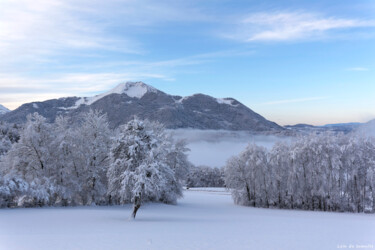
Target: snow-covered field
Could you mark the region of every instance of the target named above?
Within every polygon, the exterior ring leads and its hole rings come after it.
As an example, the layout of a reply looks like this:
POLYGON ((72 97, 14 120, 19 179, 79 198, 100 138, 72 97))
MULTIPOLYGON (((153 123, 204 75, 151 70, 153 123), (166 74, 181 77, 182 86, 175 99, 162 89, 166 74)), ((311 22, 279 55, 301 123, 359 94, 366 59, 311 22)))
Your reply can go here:
POLYGON ((251 208, 233 205, 230 194, 221 189, 208 189, 192 189, 185 191, 185 198, 179 201, 178 205, 149 204, 140 208, 135 221, 128 220, 132 206, 98 207, 55 208, 9 209, 0 209, 0 250, 25 249, 106 249, 231 249, 337 249, 345 246, 349 249, 352 244, 354 249, 360 247, 375 248, 375 216, 371 214, 361 214, 314 212, 251 208))

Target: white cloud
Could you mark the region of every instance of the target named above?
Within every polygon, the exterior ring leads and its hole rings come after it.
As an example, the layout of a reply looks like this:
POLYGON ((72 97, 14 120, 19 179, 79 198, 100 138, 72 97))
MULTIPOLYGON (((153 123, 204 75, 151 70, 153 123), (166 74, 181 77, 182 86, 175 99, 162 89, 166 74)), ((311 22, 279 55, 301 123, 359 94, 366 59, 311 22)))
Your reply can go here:
POLYGON ((29 62, 43 62, 51 56, 71 54, 77 53, 80 50, 88 50, 92 49, 101 50, 112 50, 130 53, 138 52, 137 44, 131 42, 125 38, 121 38, 113 36, 107 36, 106 29, 106 21, 100 22, 99 18, 84 9, 77 9, 78 2, 57 0, 56 1, 38 0, 31 1, 25 0, 14 1, 6 0, 1 3, 0 18, 0 56, 9 59, 1 64, 18 63, 25 60, 29 62))
POLYGON ((164 22, 178 22, 203 20, 207 17, 199 12, 201 11, 181 2, 176 3, 168 0, 162 2, 126 0, 119 1, 115 0, 102 1, 96 0, 16 0, 2 0, 0 6, 0 57, 8 59, 0 61, 0 70, 8 67, 12 64, 17 64, 20 69, 20 63, 43 63, 68 56, 87 55, 98 55, 107 51, 113 51, 121 53, 140 54, 145 53, 140 42, 136 40, 134 32, 135 27, 144 26, 154 26, 164 22))
POLYGON ((323 16, 318 14, 303 12, 274 12, 270 13, 264 12, 249 15, 238 21, 238 30, 234 33, 227 36, 230 37, 247 42, 262 41, 285 41, 309 39, 318 39, 323 37, 330 31, 344 29, 367 27, 375 27, 375 20, 365 20, 340 18, 329 16, 323 16))
POLYGON ((346 70, 351 71, 367 71, 370 69, 363 67, 351 67, 353 68, 349 68, 346 70))
POLYGON ((41 101, 58 97, 75 96, 89 96, 106 91, 118 84, 125 81, 133 81, 142 80, 147 82, 153 79, 161 79, 164 81, 175 81, 173 71, 182 68, 186 69, 188 66, 202 64, 219 59, 234 56, 245 56, 255 53, 252 51, 244 51, 229 50, 227 51, 220 51, 161 61, 115 61, 100 63, 93 63, 71 66, 66 66, 65 70, 82 70, 78 73, 51 73, 47 75, 43 74, 36 76, 32 76, 28 74, 24 76, 11 73, 0 73, 0 103, 11 109, 15 109, 22 104, 31 101, 41 101))
POLYGON ((52 75, 44 77, 19 77, 0 75, 0 103, 10 109, 14 109, 20 106, 21 104, 33 101, 42 101, 56 98, 72 96, 92 96, 98 93, 106 91, 112 88, 118 84, 125 81, 155 79, 161 79, 172 80, 169 78, 159 74, 137 73, 77 73, 73 74, 52 75))
POLYGON ((260 104, 263 105, 276 105, 280 104, 297 103, 312 101, 315 101, 327 99, 329 97, 309 97, 307 98, 290 99, 282 100, 273 101, 262 103, 260 104))
POLYGON ((140 1, 134 0, 110 0, 106 1, 96 0, 17 0, 3 0, 0 4, 0 59, 0 102, 12 109, 26 102, 74 95, 83 96, 104 91, 123 81, 134 80, 162 79, 166 81, 174 81, 171 69, 175 67, 204 63, 208 59, 197 57, 160 61, 128 61, 123 54, 144 54, 145 52, 137 38, 140 26, 143 30, 169 22, 193 22, 205 20, 209 18, 185 1, 164 0, 160 2, 149 0, 140 1))

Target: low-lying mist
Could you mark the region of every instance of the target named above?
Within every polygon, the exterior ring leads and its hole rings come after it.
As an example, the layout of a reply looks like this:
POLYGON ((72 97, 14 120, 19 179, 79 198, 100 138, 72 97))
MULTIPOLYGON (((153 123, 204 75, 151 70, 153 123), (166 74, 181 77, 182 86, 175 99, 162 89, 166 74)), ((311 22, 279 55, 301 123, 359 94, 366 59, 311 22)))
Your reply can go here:
POLYGON ((254 143, 270 149, 277 141, 287 140, 287 137, 280 137, 269 135, 255 135, 248 132, 242 131, 209 130, 181 129, 171 130, 171 131, 176 139, 185 139, 188 145, 186 146, 192 151, 188 152, 190 162, 197 166, 202 165, 213 167, 222 167, 230 157, 237 155, 244 150, 249 143, 254 143))

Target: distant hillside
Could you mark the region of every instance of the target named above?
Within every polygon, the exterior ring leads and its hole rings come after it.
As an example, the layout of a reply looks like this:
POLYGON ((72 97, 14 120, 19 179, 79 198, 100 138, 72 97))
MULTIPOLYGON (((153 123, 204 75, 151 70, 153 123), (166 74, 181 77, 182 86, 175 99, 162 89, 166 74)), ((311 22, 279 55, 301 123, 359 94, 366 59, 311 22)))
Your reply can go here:
POLYGON ((286 129, 264 118, 233 98, 216 98, 202 94, 196 94, 192 96, 185 97, 169 95, 150 86, 142 82, 127 82, 119 85, 112 90, 94 97, 70 97, 51 100, 41 102, 27 103, 15 110, 7 113, 0 117, 0 120, 15 123, 22 123, 26 121, 26 116, 31 113, 37 112, 45 117, 51 122, 59 115, 66 115, 74 119, 90 109, 97 109, 107 113, 111 127, 116 127, 128 121, 135 116, 142 118, 160 122, 170 129, 183 128, 206 129, 241 130, 254 132, 273 133, 278 133, 286 129))
POLYGON ((297 132, 309 133, 312 132, 317 132, 317 133, 329 131, 333 132, 337 132, 348 133, 355 130, 359 128, 364 124, 360 123, 339 123, 337 124, 328 124, 321 126, 316 126, 305 124, 288 125, 284 126, 286 129, 297 132))
POLYGON ((11 111, 5 107, 4 106, 0 104, 0 115, 2 115, 9 112, 11 111))

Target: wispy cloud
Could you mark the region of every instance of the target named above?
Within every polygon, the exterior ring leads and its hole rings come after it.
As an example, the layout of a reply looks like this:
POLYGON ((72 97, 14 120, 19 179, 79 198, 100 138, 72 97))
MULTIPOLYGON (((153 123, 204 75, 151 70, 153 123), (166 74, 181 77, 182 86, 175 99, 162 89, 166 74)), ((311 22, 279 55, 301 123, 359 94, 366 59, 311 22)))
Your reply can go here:
POLYGON ((366 27, 375 27, 375 20, 367 20, 355 19, 341 18, 300 11, 293 12, 264 12, 251 14, 240 20, 237 22, 238 30, 227 36, 233 38, 246 42, 265 41, 289 41, 309 39, 318 39, 323 37, 331 31, 366 27))
POLYGON ((367 71, 370 69, 363 67, 354 67, 350 68, 347 68, 348 71, 367 71))
POLYGON ((105 30, 106 26, 95 19, 88 13, 82 14, 83 10, 77 9, 72 1, 58 1, 36 0, 31 2, 27 0, 13 1, 9 1, 5 0, 2 4, 0 18, 0 56, 7 59, 5 63, 10 64, 12 61, 18 63, 23 60, 37 62, 43 62, 52 56, 77 53, 80 50, 88 50, 93 49, 123 51, 121 52, 132 53, 137 52, 137 45, 126 39, 112 36, 106 36, 105 30))
POLYGON ((205 20, 206 16, 197 9, 180 1, 176 3, 172 1, 155 2, 150 0, 141 1, 129 0, 120 1, 114 0, 103 1, 95 0, 50 0, 20 0, 16 1, 8 0, 2 0, 0 10, 0 57, 8 59, 0 61, 0 67, 7 67, 11 64, 30 63, 45 63, 50 60, 63 59, 67 56, 88 55, 101 55, 101 53, 109 51, 128 54, 141 54, 145 53, 142 43, 138 41, 134 31, 135 27, 146 26, 153 27, 166 22, 180 22, 205 20))
POLYGON ((295 103, 299 103, 312 101, 316 101, 321 100, 328 99, 328 97, 308 97, 306 98, 291 99, 281 100, 273 101, 261 103, 260 105, 275 105, 282 104, 295 103))
POLYGON ((57 74, 41 77, 19 77, 0 75, 0 103, 10 109, 14 109, 24 103, 35 101, 44 101, 44 100, 70 96, 91 96, 107 90, 124 81, 139 80, 146 81, 150 79, 165 79, 167 82, 170 78, 157 74, 140 73, 86 73, 64 74, 57 74))
POLYGON ((0 3, 0 78, 0 102, 9 108, 13 109, 26 102, 74 95, 83 96, 104 91, 123 81, 132 80, 140 80, 161 79, 165 81, 174 81, 171 69, 176 67, 200 64, 209 61, 212 57, 205 55, 180 58, 168 60, 148 60, 143 56, 148 53, 139 36, 140 31, 148 33, 150 28, 156 28, 167 23, 192 22, 204 21, 210 19, 201 10, 184 1, 165 0, 156 2, 151 0, 138 1, 134 0, 110 0, 106 1, 96 0, 21 0, 17 1, 5 0, 0 3), (140 60, 129 60, 125 58, 140 58, 140 60))
POLYGON ((34 101, 41 101, 54 98, 70 96, 91 96, 108 90, 121 82, 127 81, 142 80, 148 82, 152 82, 152 80, 174 81, 174 72, 188 67, 207 63, 211 61, 234 56, 238 57, 251 55, 256 52, 250 50, 246 51, 236 50, 226 50, 208 53, 198 54, 186 57, 157 61, 113 61, 100 63, 97 62, 85 64, 62 66, 65 72, 74 71, 80 71, 76 73, 54 73, 34 75, 16 75, 12 73, 0 73, 0 103, 9 108, 14 109, 24 103, 34 101))

